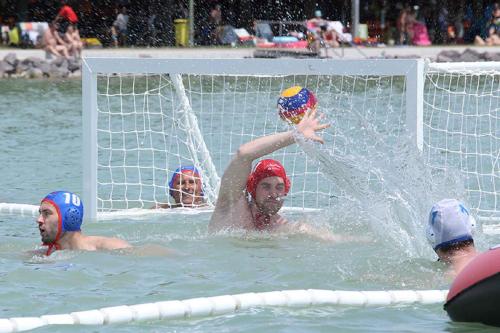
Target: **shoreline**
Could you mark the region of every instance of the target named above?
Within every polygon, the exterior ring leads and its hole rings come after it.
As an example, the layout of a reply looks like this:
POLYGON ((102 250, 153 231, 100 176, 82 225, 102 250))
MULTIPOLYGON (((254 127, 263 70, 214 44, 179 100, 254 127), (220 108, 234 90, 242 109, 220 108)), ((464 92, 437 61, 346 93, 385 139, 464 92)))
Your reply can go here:
MULTIPOLYGON (((182 58, 201 58, 214 59, 219 58, 223 59, 252 57, 256 48, 252 47, 237 47, 233 48, 227 47, 206 47, 184 48, 166 47, 168 48, 120 48, 84 49, 82 53, 82 57, 139 57, 182 58)), ((375 58, 398 57, 407 57, 414 56, 422 58, 434 58, 442 51, 456 51, 462 53, 468 49, 481 53, 486 52, 500 53, 500 46, 450 45, 452 46, 432 46, 420 47, 416 46, 370 47, 361 46, 359 47, 349 47, 329 49, 328 53, 331 59, 354 59, 375 58), (340 57, 343 50, 344 56, 340 57)), ((46 59, 44 50, 40 49, 30 49, 0 48, 0 59, 2 59, 9 53, 15 53, 20 61, 30 57, 37 57, 42 59, 46 59)))
MULTIPOLYGON (((451 45, 453 46, 429 46, 425 47, 409 46, 387 47, 349 47, 330 49, 322 49, 321 56, 315 58, 339 60, 344 59, 354 60, 361 59, 425 58, 432 61, 445 62, 500 61, 500 46, 451 45), (329 57, 324 57, 326 52, 329 57)), ((125 48, 83 49, 82 57, 148 58, 185 59, 232 59, 253 58, 256 51, 264 58, 301 58, 304 54, 298 51, 283 49, 259 49, 251 47, 212 47, 178 48, 171 47, 167 48, 125 48)), ((0 78, 19 78, 42 79, 55 78, 59 79, 81 77, 80 62, 72 60, 68 61, 64 59, 48 58, 46 52, 41 49, 28 49, 0 48, 0 78)))

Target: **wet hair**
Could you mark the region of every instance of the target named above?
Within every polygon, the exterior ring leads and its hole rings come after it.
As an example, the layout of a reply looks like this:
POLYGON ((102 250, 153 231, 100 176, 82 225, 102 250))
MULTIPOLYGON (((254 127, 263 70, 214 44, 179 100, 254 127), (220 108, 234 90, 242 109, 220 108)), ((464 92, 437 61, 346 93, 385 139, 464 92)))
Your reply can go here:
POLYGON ((474 242, 472 239, 468 239, 470 240, 461 241, 445 245, 446 246, 439 247, 440 252, 445 255, 450 254, 455 251, 465 249, 465 248, 470 246, 474 246, 474 242))

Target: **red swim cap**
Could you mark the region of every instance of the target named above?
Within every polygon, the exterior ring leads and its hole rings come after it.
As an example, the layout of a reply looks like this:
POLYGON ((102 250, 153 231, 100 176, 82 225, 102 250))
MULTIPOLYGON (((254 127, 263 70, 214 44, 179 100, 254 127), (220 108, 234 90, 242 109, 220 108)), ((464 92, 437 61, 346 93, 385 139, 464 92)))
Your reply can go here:
POLYGON ((290 181, 287 176, 284 168, 282 164, 278 161, 271 159, 264 159, 259 162, 255 165, 254 169, 250 174, 248 178, 246 187, 247 191, 251 196, 255 198, 256 190, 258 183, 265 178, 275 176, 282 178, 285 184, 285 194, 289 193, 290 185, 290 181))

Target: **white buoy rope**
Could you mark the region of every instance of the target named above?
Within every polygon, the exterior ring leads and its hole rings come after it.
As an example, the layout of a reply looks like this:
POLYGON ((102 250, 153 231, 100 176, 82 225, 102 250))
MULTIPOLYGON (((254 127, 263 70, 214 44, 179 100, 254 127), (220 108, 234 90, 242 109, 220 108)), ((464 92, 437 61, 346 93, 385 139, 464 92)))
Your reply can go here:
POLYGON ((341 291, 308 289, 310 290, 291 290, 256 293, 248 293, 182 300, 167 301, 133 305, 129 306, 123 305, 66 314, 46 315, 38 317, 17 317, 6 319, 0 319, 0 333, 17 332, 30 330, 49 325, 103 325, 144 321, 175 319, 221 315, 255 307, 269 306, 300 307, 324 305, 363 306, 383 306, 417 304, 429 304, 444 303, 448 290, 423 290, 365 291, 341 291))
POLYGON ((26 204, 6 203, 0 203, 0 214, 25 216, 34 217, 38 216, 38 214, 39 206, 35 205, 26 204))
MULTIPOLYGON (((213 213, 213 207, 201 207, 196 209, 188 208, 178 208, 174 210, 170 209, 150 209, 138 208, 126 209, 109 212, 97 212, 97 218, 99 220, 130 219, 144 219, 142 218, 158 215, 190 215, 209 214, 213 213)), ((37 217, 38 215, 39 206, 37 205, 10 203, 0 203, 0 215, 14 215, 32 217, 37 217)), ((315 209, 296 207, 286 207, 282 210, 290 212, 298 211, 303 212, 315 212, 320 210, 315 209)))

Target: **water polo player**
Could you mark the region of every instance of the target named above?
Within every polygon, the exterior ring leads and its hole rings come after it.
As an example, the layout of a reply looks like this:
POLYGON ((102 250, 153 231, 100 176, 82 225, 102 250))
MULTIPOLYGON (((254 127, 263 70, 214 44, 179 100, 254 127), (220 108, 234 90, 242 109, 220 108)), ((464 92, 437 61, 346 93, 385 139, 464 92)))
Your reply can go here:
MULTIPOLYGON (((222 177, 218 200, 209 225, 210 232, 233 228, 251 230, 275 230, 288 223, 278 213, 291 186, 283 166, 276 160, 264 160, 258 163, 252 172, 252 161, 285 147, 295 143, 293 131, 288 131, 258 138, 241 146, 225 171, 222 177)), ((323 139, 316 133, 330 126, 326 124, 321 124, 316 113, 316 108, 307 111, 299 123, 294 128, 307 139, 323 143, 323 139)))
POLYGON ((48 194, 41 202, 37 222, 43 244, 48 247, 45 254, 49 255, 56 250, 86 250, 90 251, 99 250, 111 250, 131 247, 126 241, 116 238, 103 237, 97 236, 86 236, 82 234, 81 229, 84 211, 82 202, 76 194, 65 191, 57 191, 48 194))
POLYGON ((476 223, 474 218, 464 204, 455 199, 443 199, 435 204, 430 211, 427 229, 427 239, 435 251, 438 256, 440 261, 450 265, 452 269, 447 273, 451 276, 457 275, 478 253, 475 248, 473 238, 473 234, 476 223))
POLYGON ((181 166, 175 170, 168 184, 170 196, 174 199, 174 204, 159 204, 154 208, 166 208, 189 207, 198 207, 206 205, 203 191, 201 174, 195 166, 181 166))

